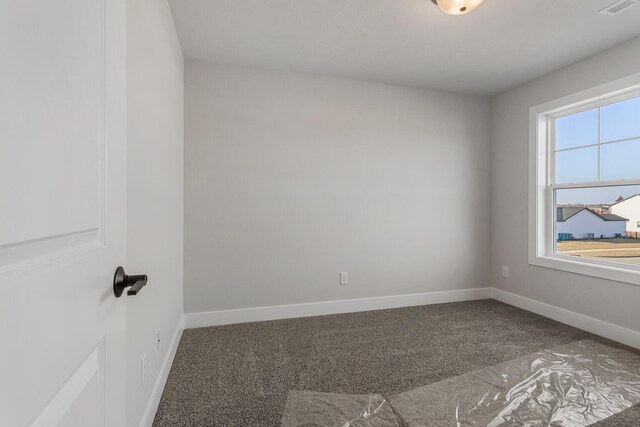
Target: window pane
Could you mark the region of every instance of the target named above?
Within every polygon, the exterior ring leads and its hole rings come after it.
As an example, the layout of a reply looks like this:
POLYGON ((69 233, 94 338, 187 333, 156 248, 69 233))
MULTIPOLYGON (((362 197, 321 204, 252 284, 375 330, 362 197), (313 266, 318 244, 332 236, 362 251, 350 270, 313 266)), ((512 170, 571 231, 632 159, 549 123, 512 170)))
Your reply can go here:
POLYGON ((606 106, 601 108, 601 124, 602 142, 631 138, 640 137, 640 97, 631 99, 606 106))
POLYGON ((556 207, 555 205, 556 221, 555 226, 556 252, 563 255, 588 259, 599 259, 614 262, 640 265, 640 230, 636 225, 640 223, 640 186, 599 187, 576 189, 561 189, 555 191, 556 207))
POLYGON ((601 145, 601 180, 640 179, 640 139, 601 145))
POLYGON ((583 112, 556 119, 555 125, 556 127, 556 150, 560 150, 577 147, 598 144, 598 110, 594 109, 583 112))
POLYGON ((580 148, 556 153, 556 183, 566 183, 589 182, 598 181, 598 147, 594 147, 580 148))

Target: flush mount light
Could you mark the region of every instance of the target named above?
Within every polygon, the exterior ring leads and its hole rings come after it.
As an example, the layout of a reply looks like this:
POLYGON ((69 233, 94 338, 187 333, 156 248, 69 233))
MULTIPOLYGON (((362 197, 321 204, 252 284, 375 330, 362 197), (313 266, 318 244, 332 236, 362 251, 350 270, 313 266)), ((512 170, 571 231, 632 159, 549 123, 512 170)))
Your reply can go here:
POLYGON ((438 6, 444 13, 451 15, 463 15, 471 12, 477 8, 482 4, 484 0, 432 0, 432 2, 438 6))

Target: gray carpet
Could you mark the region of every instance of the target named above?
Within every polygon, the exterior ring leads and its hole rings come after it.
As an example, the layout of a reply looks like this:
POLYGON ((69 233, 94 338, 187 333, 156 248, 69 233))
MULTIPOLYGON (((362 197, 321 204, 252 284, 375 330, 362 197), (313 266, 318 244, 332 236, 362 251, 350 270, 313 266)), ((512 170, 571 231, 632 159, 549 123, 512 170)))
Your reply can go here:
MULTIPOLYGON (((180 343, 154 422, 154 426, 279 426, 289 389, 326 392, 358 394, 378 393, 387 396, 573 341, 588 339, 631 350, 621 345, 537 315, 491 300, 426 306, 185 330, 180 343)), ((602 426, 640 426, 640 407, 633 407, 598 424, 602 426)))

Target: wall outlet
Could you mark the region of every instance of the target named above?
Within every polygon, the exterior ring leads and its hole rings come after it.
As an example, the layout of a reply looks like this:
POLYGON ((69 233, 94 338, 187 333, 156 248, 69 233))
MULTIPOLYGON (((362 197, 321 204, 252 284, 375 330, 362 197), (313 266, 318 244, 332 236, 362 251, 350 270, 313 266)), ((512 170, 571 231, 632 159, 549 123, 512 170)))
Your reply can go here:
POLYGON ((160 335, 160 331, 159 328, 156 332, 156 351, 159 351, 160 347, 160 341, 161 343, 160 335))
POLYGON ((347 285, 348 283, 348 272, 341 272, 340 275, 340 284, 343 285, 347 285))
POLYGON ((146 353, 142 356, 141 361, 141 370, 140 374, 141 386, 144 386, 145 382, 146 366, 146 359, 147 355, 146 353))
POLYGON ((509 278, 509 267, 507 266, 503 266, 502 269, 502 277, 507 278, 509 278))

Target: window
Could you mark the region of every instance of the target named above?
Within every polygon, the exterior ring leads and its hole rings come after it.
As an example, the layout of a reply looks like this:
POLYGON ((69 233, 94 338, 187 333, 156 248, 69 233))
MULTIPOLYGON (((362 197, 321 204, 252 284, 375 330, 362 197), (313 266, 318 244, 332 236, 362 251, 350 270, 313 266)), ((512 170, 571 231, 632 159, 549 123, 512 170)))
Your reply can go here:
POLYGON ((623 281, 640 285, 640 74, 542 105, 531 109, 531 166, 529 258, 531 264, 623 281))

